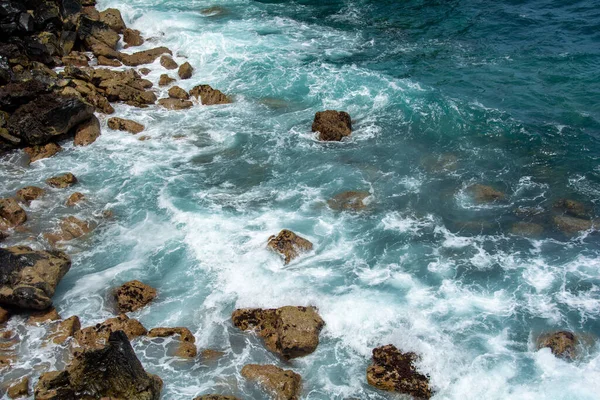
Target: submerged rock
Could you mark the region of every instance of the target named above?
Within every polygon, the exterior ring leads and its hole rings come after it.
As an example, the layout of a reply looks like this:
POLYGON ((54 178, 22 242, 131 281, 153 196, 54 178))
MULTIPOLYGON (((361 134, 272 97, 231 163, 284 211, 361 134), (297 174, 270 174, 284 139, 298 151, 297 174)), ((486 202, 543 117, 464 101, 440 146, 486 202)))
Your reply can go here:
POLYGON ((52 297, 59 282, 71 267, 71 261, 65 253, 58 251, 37 251, 25 246, 14 246, 16 247, 0 248, 0 305, 10 305, 26 309, 44 310, 52 305, 52 297))
POLYGON ((179 110, 191 108, 194 105, 191 101, 173 98, 163 98, 158 100, 159 104, 167 109, 172 110, 179 110))
POLYGON ((2 324, 6 322, 10 319, 10 313, 5 309, 1 307, 0 308, 0 324, 2 324))
POLYGON ((45 145, 43 145, 28 147, 24 149, 25 153, 29 156, 29 164, 39 160, 51 157, 61 151, 63 149, 57 144, 52 142, 45 145))
POLYGON ((135 311, 143 307, 152 301, 157 295, 157 290, 137 280, 133 280, 124 284, 115 290, 115 298, 119 312, 123 313, 135 311))
POLYGON ((589 217, 585 205, 582 203, 574 200, 568 199, 560 199, 554 204, 554 208, 558 211, 564 212, 564 213, 573 217, 580 218, 584 218, 589 217))
POLYGON ((199 85, 190 90, 189 95, 201 100, 202 105, 209 105, 228 104, 232 102, 230 98, 220 91, 221 90, 214 89, 209 85, 199 85))
POLYGON ((193 73, 193 68, 189 62, 186 62, 180 66, 178 72, 178 74, 181 79, 190 79, 193 73))
POLYGON ((591 230, 594 226, 593 221, 585 219, 578 218, 566 216, 556 216, 553 220, 556 227, 561 231, 567 235, 573 235, 583 231, 591 230))
POLYGON ((93 224, 79 219, 73 216, 70 216, 63 219, 60 224, 60 230, 55 233, 48 233, 43 236, 52 244, 59 242, 69 241, 83 236, 89 233, 93 228, 93 224))
POLYGON ((555 356, 567 359, 573 359, 576 355, 576 347, 578 343, 578 338, 572 332, 564 331, 560 331, 541 335, 537 340, 537 349, 548 347, 555 356))
POLYGON ((290 370, 284 370, 274 365, 266 365, 250 364, 243 367, 241 373, 244 378, 257 383, 268 392, 277 400, 297 400, 301 392, 301 376, 290 370))
POLYGON ((25 210, 19 205, 15 199, 9 198, 0 199, 0 230, 12 228, 24 224, 27 220, 27 216, 25 210))
POLYGON ((50 178, 46 180, 46 183, 51 186, 57 188, 64 188, 72 186, 78 182, 77 178, 71 173, 66 173, 66 174, 55 176, 50 178))
POLYGON ((78 346, 85 349, 96 348, 100 348, 107 344, 111 333, 118 331, 123 331, 129 340, 146 334, 147 330, 138 320, 129 318, 125 313, 118 316, 107 320, 94 326, 84 328, 76 332, 74 336, 78 346))
POLYGON ((349 114, 342 111, 326 110, 328 111, 316 112, 312 127, 312 132, 319 132, 319 139, 323 141, 340 141, 343 137, 350 136, 352 131, 351 118, 349 114))
POLYGON ((419 358, 413 353, 402 353, 394 345, 387 345, 373 349, 373 363, 367 368, 367 380, 369 384, 379 389, 387 391, 408 394, 416 398, 429 399, 432 395, 428 377, 418 372, 413 363, 419 358))
POLYGON ((239 400, 239 399, 233 396, 228 396, 212 394, 208 394, 210 395, 204 395, 196 397, 192 400, 239 400))
POLYGON ((292 231, 283 229, 277 236, 271 236, 268 240, 267 247, 281 254, 284 258, 286 265, 295 258, 300 255, 300 253, 312 250, 313 244, 309 241, 297 235, 292 231))
POLYGON ((327 203, 331 209, 341 211, 358 211, 362 210, 367 207, 364 203, 365 199, 370 196, 370 193, 365 191, 346 191, 338 194, 328 201, 327 203))
POLYGON ((305 356, 315 351, 319 343, 319 334, 325 324, 314 307, 304 307, 286 306, 276 309, 238 309, 233 312, 232 319, 233 325, 242 330, 255 329, 258 335, 264 338, 266 347, 270 350, 281 355, 284 359, 290 359, 305 356))
POLYGON ((130 133, 135 134, 142 132, 145 128, 144 125, 131 120, 115 117, 113 117, 108 120, 108 126, 110 129, 130 132, 130 133))
POLYGON ((535 223, 523 222, 519 222, 512 225, 511 230, 511 234, 518 235, 528 237, 538 237, 542 234, 544 230, 543 226, 535 223))
POLYGON ((479 184, 475 184, 467 188, 468 193, 473 196, 474 200, 479 203, 489 203, 504 200, 505 196, 502 192, 496 190, 493 187, 479 184))

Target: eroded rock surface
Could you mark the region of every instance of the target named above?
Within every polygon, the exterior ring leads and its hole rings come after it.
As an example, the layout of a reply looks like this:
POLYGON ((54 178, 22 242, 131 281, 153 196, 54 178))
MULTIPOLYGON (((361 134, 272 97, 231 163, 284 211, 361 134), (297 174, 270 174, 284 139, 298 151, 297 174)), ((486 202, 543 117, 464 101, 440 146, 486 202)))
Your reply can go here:
POLYGON ((143 125, 134 121, 116 117, 108 119, 108 125, 110 129, 131 132, 129 133, 136 134, 141 132, 145 129, 144 125, 143 125))
POLYGON ((228 104, 232 102, 230 98, 220 91, 221 90, 214 89, 209 85, 199 85, 190 90, 189 95, 201 100, 202 105, 209 105, 228 104))
POLYGON ((115 298, 119 312, 123 313, 135 311, 143 307, 152 301, 157 295, 157 290, 137 280, 133 280, 122 285, 115 290, 115 298))
POLYGON ((319 139, 323 141, 340 141, 343 137, 350 136, 352 132, 351 118, 349 114, 343 111, 327 110, 328 111, 317 112, 312 125, 312 132, 319 132, 319 139))
POLYGON ((556 332, 544 334, 539 337, 537 341, 537 345, 538 349, 548 347, 555 356, 567 359, 573 359, 576 355, 576 347, 578 343, 578 339, 576 335, 568 331, 560 331, 556 332))
POLYGON ((271 236, 268 241, 267 247, 281 254, 284 258, 285 264, 287 264, 300 255, 300 253, 312 250, 313 246, 311 242, 297 235, 292 231, 283 229, 277 236, 271 236))

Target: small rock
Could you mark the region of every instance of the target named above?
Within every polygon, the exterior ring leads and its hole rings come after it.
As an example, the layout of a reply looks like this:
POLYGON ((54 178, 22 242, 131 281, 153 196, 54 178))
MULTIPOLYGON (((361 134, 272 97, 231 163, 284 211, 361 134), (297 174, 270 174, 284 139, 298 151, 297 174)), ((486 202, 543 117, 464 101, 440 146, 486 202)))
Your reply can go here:
POLYGON ((143 135, 139 137, 138 138, 139 141, 143 141, 150 140, 151 138, 151 137, 147 135, 143 135))
POLYGON ((207 105, 230 104, 232 101, 226 95, 219 90, 214 89, 209 85, 198 85, 189 91, 189 95, 201 100, 202 105, 207 105))
POLYGON ((195 358, 197 355, 197 348, 195 344, 194 343, 186 342, 182 342, 178 347, 175 353, 175 356, 182 358, 188 358, 186 359, 195 358))
POLYGON ((164 98, 157 100, 159 104, 167 109, 172 110, 179 110, 191 108, 194 105, 191 101, 172 98, 164 98))
POLYGON ((106 57, 102 55, 98 56, 97 61, 99 66, 105 66, 118 67, 123 66, 121 62, 115 59, 111 59, 106 57))
POLYGON ((591 220, 582 219, 573 217, 565 216, 556 216, 553 220, 557 228, 564 233, 568 235, 573 235, 583 231, 586 231, 592 229, 594 224, 591 220))
POLYGON ((117 331, 122 331, 126 334, 128 339, 131 340, 135 338, 146 334, 147 330, 138 320, 129 318, 126 314, 121 314, 114 318, 110 318, 103 322, 94 326, 84 328, 74 333, 75 339, 79 347, 86 349, 91 349, 101 347, 105 345, 108 342, 110 334, 117 331))
POLYGON ((346 191, 338 194, 331 199, 327 202, 330 208, 334 210, 343 211, 358 211, 363 210, 366 206, 363 201, 370 196, 370 193, 365 191, 346 191))
POLYGON ((179 67, 178 74, 181 79, 187 79, 191 78, 193 71, 193 67, 188 63, 190 62, 186 62, 179 67))
POLYGON ((170 77, 166 74, 162 74, 160 77, 159 82, 159 86, 167 86, 176 80, 170 77))
POLYGON ((54 307, 52 307, 47 310, 32 313, 27 319, 26 323, 30 325, 39 324, 55 321, 61 319, 60 315, 54 307))
POLYGON ((349 114, 342 111, 326 110, 328 111, 318 112, 316 113, 312 127, 312 132, 319 132, 319 138, 323 141, 340 141, 343 137, 350 136, 352 131, 351 118, 349 114))
POLYGON ((179 335, 181 340, 185 342, 195 343, 195 337, 188 328, 182 327, 167 328, 165 327, 160 327, 158 328, 154 328, 149 331, 147 337, 167 337, 177 335, 179 335))
POLYGON ((48 233, 43 236, 52 244, 59 242, 69 241, 83 236, 89 233, 93 228, 92 224, 81 220, 73 216, 65 217, 61 222, 60 227, 60 231, 56 233, 48 233))
POLYGON ((313 244, 309 241, 297 235, 292 231, 283 229, 277 236, 271 236, 268 240, 267 247, 283 255, 286 264, 287 264, 300 255, 301 252, 309 251, 313 249, 313 244))
POLYGON ((143 307, 153 300, 157 295, 157 290, 137 280, 133 280, 124 284, 115 290, 115 294, 114 294, 119 312, 123 313, 135 311, 143 307))
POLYGON ((504 193, 496 190, 490 186, 483 185, 479 184, 475 184, 466 189, 472 195, 476 202, 481 203, 489 203, 503 200, 505 197, 504 193))
POLYGON ((101 134, 100 122, 96 116, 92 116, 92 118, 78 126, 76 132, 74 139, 74 146, 85 146, 89 145, 95 141, 101 134))
POLYGON ((558 357, 568 359, 572 359, 576 357, 576 347, 578 343, 578 339, 572 332, 564 331, 560 331, 546 334, 540 336, 537 341, 537 348, 539 349, 547 347, 550 348, 553 354, 558 357))
POLYGON ((71 65, 79 67, 85 67, 89 66, 89 60, 85 54, 77 52, 72 52, 67 55, 61 58, 64 65, 71 65))
POLYGON ((46 180, 46 183, 51 186, 57 188, 64 188, 72 186, 78 182, 77 178, 71 173, 67 173, 59 176, 52 177, 46 180))
POLYGON ((71 207, 75 205, 85 199, 85 195, 79 192, 74 192, 76 193, 71 194, 68 199, 66 203, 67 207, 71 207))
POLYGON ((544 229, 541 225, 535 223, 523 222, 519 222, 512 225, 511 230, 511 234, 518 235, 528 237, 539 237, 543 233, 544 229))
POLYGON ((202 360, 206 362, 206 361, 211 362, 215 361, 223 357, 226 354, 223 352, 211 349, 206 349, 202 351, 201 352, 201 356, 202 360))
POLYGON ((142 75, 146 76, 147 75, 151 72, 151 70, 147 68, 140 68, 139 71, 142 75))
POLYGON ((110 28, 118 33, 122 33, 125 31, 126 27, 119 10, 114 8, 109 8, 99 13, 99 20, 109 26, 110 28))
POLYGON ((143 125, 134 121, 116 117, 113 117, 108 120, 108 126, 110 129, 130 132, 130 133, 135 134, 142 132, 145 128, 143 125))
POLYGON ((49 143, 45 145, 38 145, 30 147, 25 148, 24 151, 30 157, 29 164, 39 160, 51 157, 62 150, 58 144, 54 143, 49 143))
POLYGON ((27 220, 27 216, 25 210, 21 207, 19 205, 15 199, 9 198, 0 199, 0 230, 3 229, 13 228, 20 225, 24 224, 27 220))
POLYGON ((172 58, 173 57, 166 55, 162 55, 160 61, 161 65, 165 68, 169 70, 177 69, 178 65, 172 58))
POLYGON ((554 204, 554 208, 558 210, 563 212, 568 215, 579 218, 584 218, 588 217, 588 214, 586 208, 583 203, 574 200, 568 199, 560 199, 554 204))
POLYGON ((9 398, 16 399, 21 397, 25 397, 29 396, 29 377, 26 376, 16 383, 10 386, 7 393, 9 398))
POLYGON ((123 39, 126 44, 125 48, 139 46, 143 44, 144 43, 144 39, 143 39, 139 30, 136 30, 127 28, 124 32, 123 37, 123 39))
POLYGON ((268 392, 277 400, 298 400, 301 390, 301 376, 290 370, 284 370, 274 365, 266 365, 250 364, 243 367, 241 373, 244 378, 257 383, 268 392))
POLYGON ((169 89, 168 93, 171 98, 186 100, 190 97, 188 93, 183 89, 178 86, 174 86, 169 89))

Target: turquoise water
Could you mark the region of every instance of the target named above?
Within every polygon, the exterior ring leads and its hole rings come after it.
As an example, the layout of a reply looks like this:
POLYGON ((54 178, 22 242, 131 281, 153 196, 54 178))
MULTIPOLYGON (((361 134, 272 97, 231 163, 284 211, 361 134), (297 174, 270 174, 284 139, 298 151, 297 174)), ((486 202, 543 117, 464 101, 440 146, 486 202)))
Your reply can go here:
MULTIPOLYGON (((185 89, 205 82, 235 97, 233 105, 194 108, 178 112, 116 105, 116 115, 145 123, 148 141, 108 129, 103 116, 103 136, 89 148, 74 148, 68 143, 59 155, 26 167, 20 155, 9 156, 0 171, 3 197, 60 172, 73 171, 89 201, 74 211, 62 205, 70 191, 54 190, 28 208, 31 231, 14 235, 8 242, 43 246, 42 233, 54 227, 65 214, 99 222, 92 236, 68 244, 74 265, 59 287, 54 303, 62 316, 79 315, 85 327, 111 317, 110 288, 135 278, 157 287, 160 296, 150 306, 131 314, 147 327, 184 325, 194 331, 198 346, 227 352, 216 365, 176 360, 169 354, 171 343, 138 339, 133 346, 146 368, 164 379, 163 399, 188 399, 203 393, 233 394, 248 400, 265 397, 239 375, 244 364, 270 362, 302 374, 304 399, 395 399, 366 385, 365 372, 372 348, 388 343, 421 354, 420 370, 430 375, 436 399, 596 399, 600 390, 600 354, 594 340, 600 331, 600 245, 593 231, 567 238, 552 226, 550 210, 557 199, 567 197, 584 202, 596 218, 600 187, 600 84, 600 4, 596 1, 449 1, 300 1, 100 0, 97 8, 118 7, 129 26, 140 30, 147 39, 144 49, 166 44, 180 63, 187 59, 195 68, 194 78, 177 83, 185 89), (229 317, 237 307, 274 307, 289 305, 316 305, 326 324, 316 353, 287 363, 268 352, 257 338, 232 328, 229 317), (353 118, 354 131, 350 139, 341 143, 319 143, 309 129, 315 112, 324 109, 346 109, 353 118), (570 363, 554 358, 548 350, 535 350, 538 333, 567 328, 591 339, 578 361, 570 363), (314 242, 315 250, 286 266, 265 248, 267 238, 286 227, 314 242), (338 213, 327 208, 326 201, 346 189, 370 191, 369 207, 364 213, 338 213), (529 239, 510 234, 519 207, 536 207, 544 212, 530 219, 545 226, 541 238, 529 239), (489 184, 506 193, 505 202, 485 205, 474 203, 464 190, 473 183, 489 184), (101 219, 103 209, 114 211, 113 219, 101 219)), ((40 348, 41 327, 22 332, 21 359, 14 371, 61 368, 64 363, 55 348, 40 348)), ((148 78, 156 83, 164 71, 157 60, 148 78)), ((163 98, 167 90, 154 85, 163 98)))

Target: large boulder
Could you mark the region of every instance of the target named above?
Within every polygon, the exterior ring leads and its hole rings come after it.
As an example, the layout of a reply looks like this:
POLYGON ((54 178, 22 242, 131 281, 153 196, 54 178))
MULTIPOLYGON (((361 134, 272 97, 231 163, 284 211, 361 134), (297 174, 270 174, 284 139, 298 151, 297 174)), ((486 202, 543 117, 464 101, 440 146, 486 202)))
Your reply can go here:
POLYGON ((319 132, 319 139, 325 141, 340 141, 343 137, 350 136, 352 131, 351 117, 347 112, 330 110, 317 112, 312 125, 312 132, 319 132))
POLYGON ((429 399, 432 395, 432 391, 429 385, 429 377, 418 372, 414 364, 418 359, 417 355, 413 353, 402 353, 392 344, 373 349, 373 363, 367 368, 367 380, 369 384, 379 389, 392 392, 407 394, 420 399, 429 399))
POLYGON ((120 313, 123 313, 135 311, 143 307, 152 301, 157 295, 157 290, 137 280, 133 280, 122 285, 115 290, 114 294, 118 309, 120 313))
POLYGON ((137 52, 130 55, 128 54, 121 54, 120 59, 125 65, 130 66, 139 66, 139 65, 152 63, 159 57, 164 54, 172 55, 172 51, 165 47, 159 47, 153 49, 137 52))
POLYGON ((86 16, 81 16, 80 19, 78 33, 79 39, 90 49, 94 44, 101 43, 115 50, 120 39, 119 35, 107 24, 99 20, 94 20, 86 16))
POLYGON ((122 18, 121 14, 119 10, 114 8, 109 8, 99 13, 99 20, 108 26, 113 30, 118 33, 122 33, 125 31, 126 27, 125 23, 122 18))
POLYGON ((117 117, 113 117, 108 120, 108 126, 110 129, 130 132, 130 133, 135 134, 142 132, 145 128, 143 125, 132 120, 125 119, 117 117))
POLYGON ((202 105, 209 105, 228 104, 232 102, 230 98, 220 91, 221 90, 214 89, 209 85, 198 85, 189 91, 189 95, 201 100, 202 105))
POLYGON ((25 210, 21 207, 19 205, 15 199, 11 198, 4 198, 0 200, 0 230, 4 230, 18 226, 24 224, 27 220, 27 216, 25 210))
POLYGON ((541 335, 537 340, 537 348, 539 349, 548 347, 554 355, 558 357, 571 360, 576 357, 576 348, 578 344, 578 338, 572 332, 566 331, 560 331, 541 335))
POLYGON ((51 142, 44 145, 37 145, 28 147, 23 150, 29 157, 29 162, 30 164, 36 161, 47 158, 51 157, 56 154, 62 150, 61 146, 55 143, 51 142))
POLYGON ((147 330, 138 320, 129 318, 125 313, 118 316, 107 320, 96 325, 84 328, 76 332, 74 336, 78 347, 85 349, 102 348, 109 340, 110 335, 117 331, 123 331, 129 340, 146 334, 147 330))
POLYGON ((267 247, 281 254, 284 258, 285 264, 287 264, 301 254, 299 253, 312 250, 313 244, 309 241, 297 235, 292 231, 284 229, 276 236, 271 236, 268 240, 267 247))
POLYGON ((535 223, 527 222, 518 222, 513 224, 510 231, 512 234, 527 237, 538 237, 542 234, 544 230, 543 226, 535 223))
POLYGON ((367 207, 363 200, 370 196, 370 193, 365 191, 346 191, 336 195, 331 199, 327 202, 330 208, 334 210, 341 211, 358 211, 362 210, 367 207))
POLYGON ((171 70, 176 69, 178 68, 178 64, 174 61, 172 57, 168 55, 165 55, 161 56, 160 61, 161 65, 166 69, 171 70))
POLYGON ((169 97, 177 99, 188 100, 190 96, 189 95, 185 90, 178 86, 172 86, 168 91, 168 93, 169 97))
POLYGON ((20 307, 26 309, 44 310, 52 305, 52 297, 59 282, 71 267, 71 260, 65 253, 58 251, 36 251, 24 246, 14 246, 16 247, 0 248, 0 304, 20 307))
POLYGON ((89 120, 81 124, 77 127, 74 139, 74 146, 87 146, 94 142, 101 134, 100 122, 96 116, 92 116, 89 120))
POLYGON ((474 199, 478 203, 490 203, 504 200, 505 194, 497 190, 490 186, 479 184, 475 184, 468 187, 467 191, 474 199))
POLYGON ((257 383, 276 400, 297 400, 301 392, 301 376, 291 370, 284 370, 274 365, 266 365, 250 364, 243 367, 241 373, 244 378, 257 383))
POLYGON ((306 307, 287 306, 276 309, 238 309, 233 312, 232 319, 233 325, 242 330, 254 329, 265 341, 265 346, 270 350, 280 355, 285 359, 290 359, 305 356, 315 351, 319 343, 319 334, 325 324, 314 307, 306 307))
POLYGON ((37 79, 31 79, 25 81, 11 82, 3 86, 0 86, 0 109, 10 112, 14 111, 19 107, 33 100, 41 95, 49 92, 48 85, 37 79))
POLYGON ((106 345, 97 348, 87 349, 76 353, 71 363, 64 371, 45 373, 40 379, 35 389, 35 398, 49 400, 72 399, 92 399, 109 398, 135 400, 159 400, 162 387, 161 379, 146 372, 136 355, 125 333, 121 331, 117 331, 110 334, 106 345))

